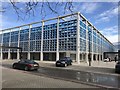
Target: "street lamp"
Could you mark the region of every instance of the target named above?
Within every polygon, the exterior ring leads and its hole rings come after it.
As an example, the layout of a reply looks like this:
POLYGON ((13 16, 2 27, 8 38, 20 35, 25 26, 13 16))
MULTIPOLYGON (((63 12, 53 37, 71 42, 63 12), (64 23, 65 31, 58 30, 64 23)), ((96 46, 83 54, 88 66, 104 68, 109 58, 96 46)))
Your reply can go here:
POLYGON ((120 62, 120 50, 118 50, 118 59, 120 62))
POLYGON ((88 36, 89 34, 88 38, 89 36, 89 55, 88 56, 89 66, 91 66, 91 58, 90 47, 91 49, 90 39, 91 31, 88 31, 88 36))
POLYGON ((34 59, 35 48, 33 51, 33 61, 34 59))

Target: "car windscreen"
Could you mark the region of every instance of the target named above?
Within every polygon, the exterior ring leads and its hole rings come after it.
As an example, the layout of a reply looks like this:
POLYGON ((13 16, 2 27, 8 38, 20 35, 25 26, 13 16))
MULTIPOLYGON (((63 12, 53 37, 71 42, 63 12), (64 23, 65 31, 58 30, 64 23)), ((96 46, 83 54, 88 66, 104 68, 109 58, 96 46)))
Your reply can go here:
POLYGON ((60 59, 60 61, 66 61, 66 59, 60 59))
POLYGON ((33 64, 36 63, 32 60, 26 60, 25 62, 28 63, 33 64))

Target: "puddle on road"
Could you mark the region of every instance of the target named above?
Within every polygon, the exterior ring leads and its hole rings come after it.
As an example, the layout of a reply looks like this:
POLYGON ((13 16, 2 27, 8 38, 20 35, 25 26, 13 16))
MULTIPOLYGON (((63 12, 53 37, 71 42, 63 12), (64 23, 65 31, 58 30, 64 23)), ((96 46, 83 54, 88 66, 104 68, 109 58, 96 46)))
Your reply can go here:
POLYGON ((43 74, 55 77, 57 77, 61 78, 59 77, 72 80, 76 80, 85 82, 97 84, 107 86, 113 87, 120 88, 120 76, 111 75, 107 74, 102 74, 89 72, 78 71, 80 72, 76 71, 68 70, 55 69, 45 68, 41 68, 38 72, 43 74))
POLYGON ((94 73, 86 72, 76 72, 76 79, 80 81, 88 82, 89 83, 93 83, 101 85, 110 86, 120 88, 120 77, 118 76, 109 75, 103 74, 94 73))

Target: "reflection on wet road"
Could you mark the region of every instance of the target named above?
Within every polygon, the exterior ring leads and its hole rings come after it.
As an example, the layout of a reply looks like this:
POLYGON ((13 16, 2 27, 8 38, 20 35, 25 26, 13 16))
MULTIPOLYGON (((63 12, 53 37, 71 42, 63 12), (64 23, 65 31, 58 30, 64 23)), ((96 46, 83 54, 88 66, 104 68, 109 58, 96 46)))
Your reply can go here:
POLYGON ((36 72, 34 71, 33 70, 34 74, 39 75, 39 73, 44 74, 50 76, 62 78, 69 80, 75 80, 84 82, 97 84, 100 85, 108 86, 118 88, 120 88, 120 76, 116 76, 112 75, 104 74, 93 73, 80 71, 66 70, 60 69, 46 68, 40 68, 42 69, 38 69, 40 70, 36 72))
MULTIPOLYGON (((84 82, 91 83, 95 84, 102 85, 110 87, 120 88, 120 76, 118 75, 119 76, 115 75, 104 74, 89 72, 79 71, 67 70, 65 69, 51 68, 39 67, 41 68, 37 71, 33 71, 27 72, 25 73, 29 73, 37 75, 42 75, 40 74, 50 76, 57 78, 55 77, 61 78, 66 80, 70 80, 70 81, 72 80, 80 82, 84 82)), ((7 65, 3 64, 4 68, 5 67, 11 68, 11 65, 7 65)))

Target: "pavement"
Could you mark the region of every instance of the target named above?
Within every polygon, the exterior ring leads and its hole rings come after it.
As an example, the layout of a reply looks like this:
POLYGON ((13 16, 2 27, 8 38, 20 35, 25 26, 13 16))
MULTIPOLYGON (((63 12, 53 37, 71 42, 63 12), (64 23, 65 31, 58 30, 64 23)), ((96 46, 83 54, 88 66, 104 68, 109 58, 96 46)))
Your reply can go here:
MULTIPOLYGON (((73 63, 73 65, 65 67, 57 67, 55 66, 55 62, 47 61, 35 61, 38 62, 40 65, 40 69, 36 72, 27 72, 27 73, 39 76, 43 75, 44 76, 51 78, 63 80, 69 81, 77 83, 81 83, 89 85, 98 86, 107 88, 111 88, 115 87, 119 88, 120 75, 115 73, 114 72, 114 68, 115 62, 104 62, 100 61, 98 64, 98 62, 94 62, 95 66, 94 64, 94 67, 92 62, 92 66, 87 66, 85 62, 84 64, 83 62, 78 65, 79 64, 73 63)), ((4 67, 6 67, 10 69, 12 64, 13 63, 17 61, 18 60, 2 60, 4 61, 0 61, 1 62, 2 62, 4 67)))
MULTIPOLYGON (((10 69, 8 68, 2 67, 2 87, 3 89, 1 90, 4 90, 4 88, 9 88, 7 89, 8 90, 9 90, 10 87, 11 88, 12 88, 14 89, 10 89, 11 90, 21 90, 20 88, 24 88, 22 90, 26 90, 27 89, 25 88, 29 88, 27 90, 30 88, 100 88, 96 86, 92 86, 78 83, 68 81, 57 79, 47 77, 43 76, 40 75, 40 76, 28 73, 27 71, 17 70, 10 69)), ((35 89, 30 89, 30 90, 34 90, 35 89)))

